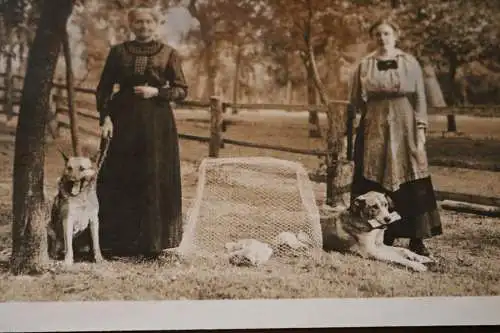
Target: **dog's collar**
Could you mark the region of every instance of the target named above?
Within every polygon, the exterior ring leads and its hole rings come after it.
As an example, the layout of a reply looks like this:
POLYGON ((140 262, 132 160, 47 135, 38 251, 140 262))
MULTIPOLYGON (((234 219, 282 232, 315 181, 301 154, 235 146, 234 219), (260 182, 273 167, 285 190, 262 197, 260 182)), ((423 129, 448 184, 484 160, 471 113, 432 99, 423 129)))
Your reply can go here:
POLYGON ((391 221, 387 223, 381 223, 375 219, 372 219, 367 221, 370 226, 371 226, 372 230, 379 229, 387 229, 389 224, 390 225, 402 217, 396 212, 392 212, 390 213, 391 221), (379 224, 377 225, 374 224, 379 224))
POLYGON ((370 226, 371 230, 384 229, 388 228, 387 227, 387 224, 384 224, 379 222, 375 219, 369 219, 371 220, 367 220, 367 224, 370 226))
POLYGON ((382 230, 387 229, 388 225, 384 224, 380 224, 379 226, 374 226, 370 225, 372 231, 373 230, 382 230))

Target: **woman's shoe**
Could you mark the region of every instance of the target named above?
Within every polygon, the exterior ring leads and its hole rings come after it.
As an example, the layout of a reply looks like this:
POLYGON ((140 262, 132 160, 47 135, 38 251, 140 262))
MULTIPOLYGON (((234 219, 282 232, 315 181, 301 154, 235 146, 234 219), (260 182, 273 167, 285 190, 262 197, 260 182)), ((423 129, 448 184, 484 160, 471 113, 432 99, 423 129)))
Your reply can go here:
POLYGON ((409 245, 409 250, 417 254, 424 256, 429 256, 430 254, 429 250, 426 247, 422 239, 411 239, 409 245))
POLYGON ((144 251, 141 256, 142 260, 143 261, 147 262, 151 262, 158 261, 160 258, 161 253, 158 252, 144 251))

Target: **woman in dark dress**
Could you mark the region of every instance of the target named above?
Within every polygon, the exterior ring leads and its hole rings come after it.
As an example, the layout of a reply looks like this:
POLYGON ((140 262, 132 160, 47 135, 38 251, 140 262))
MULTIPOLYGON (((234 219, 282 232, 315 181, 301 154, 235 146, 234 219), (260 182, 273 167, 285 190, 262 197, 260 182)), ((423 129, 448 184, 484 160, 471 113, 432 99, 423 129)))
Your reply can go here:
POLYGON ((421 66, 415 57, 395 47, 395 43, 398 36, 398 28, 393 22, 386 20, 375 23, 370 30, 370 34, 378 44, 377 50, 364 57, 355 71, 352 82, 350 101, 362 114, 356 138, 354 159, 355 167, 351 194, 352 198, 372 190, 387 193, 394 203, 395 209, 403 218, 389 225, 384 242, 391 246, 395 238, 410 238, 409 249, 421 255, 428 255, 429 251, 423 243, 423 239, 442 234, 442 227, 427 161, 426 149, 427 107, 421 66))
MULTIPOLYGON (((111 47, 96 92, 97 109, 100 115, 101 134, 103 138, 111 137, 108 152, 99 177, 97 187, 100 209, 102 250, 114 255, 143 255, 149 258, 157 258, 165 249, 178 247, 182 236, 181 178, 177 130, 174 117, 169 101, 181 101, 187 96, 187 86, 177 51, 169 46, 156 40, 155 35, 158 24, 156 13, 151 8, 141 7, 130 11, 128 18, 130 27, 136 38, 111 47), (119 84, 119 91, 113 95, 113 86, 119 84)), ((101 150, 106 139, 101 142, 101 150)))

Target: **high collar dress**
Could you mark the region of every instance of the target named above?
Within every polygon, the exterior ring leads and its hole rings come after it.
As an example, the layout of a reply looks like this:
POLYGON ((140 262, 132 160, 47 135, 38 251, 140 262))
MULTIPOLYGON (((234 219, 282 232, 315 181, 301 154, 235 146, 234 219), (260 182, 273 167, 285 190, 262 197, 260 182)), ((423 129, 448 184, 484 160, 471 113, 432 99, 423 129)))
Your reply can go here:
POLYGON ((144 43, 129 41, 112 46, 107 57, 96 92, 97 109, 102 123, 107 115, 111 118, 113 125, 113 135, 98 179, 97 190, 99 201, 100 234, 103 249, 116 254, 157 254, 166 249, 178 246, 182 237, 182 198, 178 135, 174 116, 170 101, 182 101, 186 97, 188 88, 177 51, 168 45, 155 41, 144 43), (159 89, 158 96, 147 99, 134 94, 133 88, 139 85, 148 85, 159 89), (113 93, 114 86, 119 87, 119 92, 113 93))

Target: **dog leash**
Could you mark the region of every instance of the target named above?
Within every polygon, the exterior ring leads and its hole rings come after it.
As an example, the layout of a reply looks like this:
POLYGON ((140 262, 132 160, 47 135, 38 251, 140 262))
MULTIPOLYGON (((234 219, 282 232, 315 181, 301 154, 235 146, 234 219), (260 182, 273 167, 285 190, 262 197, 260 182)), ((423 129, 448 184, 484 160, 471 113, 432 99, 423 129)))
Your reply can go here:
POLYGON ((100 146, 102 146, 103 141, 104 143, 104 149, 100 151, 99 157, 97 161, 97 169, 96 174, 98 175, 101 169, 105 159, 107 156, 108 149, 110 144, 111 137, 107 136, 109 137, 103 138, 102 138, 100 142, 100 146))

